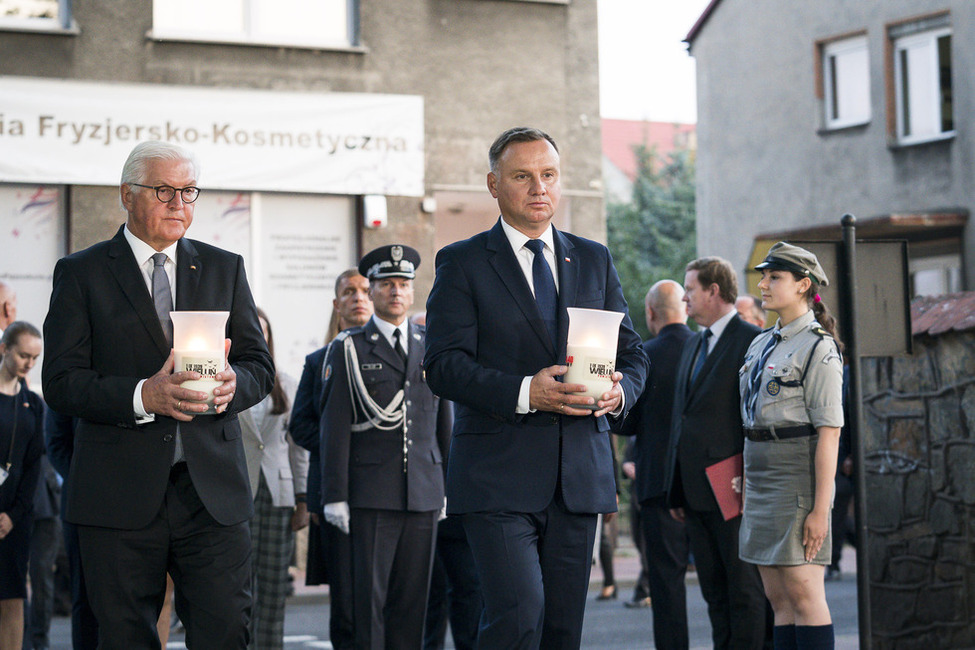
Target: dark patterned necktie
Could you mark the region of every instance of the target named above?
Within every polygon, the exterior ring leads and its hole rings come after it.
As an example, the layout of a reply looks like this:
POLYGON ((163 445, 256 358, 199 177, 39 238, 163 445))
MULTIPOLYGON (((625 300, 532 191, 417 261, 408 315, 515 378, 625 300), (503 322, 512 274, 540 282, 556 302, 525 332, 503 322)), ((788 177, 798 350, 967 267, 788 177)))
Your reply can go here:
POLYGON ((557 349, 557 291, 552 270, 543 253, 545 243, 539 239, 532 239, 527 241, 525 245, 534 255, 532 271, 535 299, 554 345, 557 349))
POLYGON ((170 312, 173 308, 172 294, 169 279, 164 266, 167 257, 166 253, 156 253, 151 256, 154 264, 152 275, 152 296, 156 313, 168 344, 171 348, 173 344, 173 324, 171 319, 170 312))
POLYGON ((749 379, 748 392, 746 402, 746 412, 749 419, 754 423, 755 410, 757 403, 757 398, 761 388, 761 381, 764 368, 773 350, 781 338, 781 334, 776 331, 770 337, 757 362, 752 368, 750 372, 749 379))
POLYGON ((698 355, 692 373, 690 380, 692 384, 696 379, 704 365, 708 355, 709 338, 713 335, 710 329, 705 329, 702 333, 701 341, 699 345, 698 355))

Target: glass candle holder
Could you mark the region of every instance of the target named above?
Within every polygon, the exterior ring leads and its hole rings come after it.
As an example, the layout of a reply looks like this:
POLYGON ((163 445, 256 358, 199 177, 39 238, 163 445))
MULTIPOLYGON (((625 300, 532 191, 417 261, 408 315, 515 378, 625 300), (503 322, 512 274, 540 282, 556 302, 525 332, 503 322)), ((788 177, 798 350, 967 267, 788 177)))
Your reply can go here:
POLYGON ((202 375, 202 379, 184 381, 181 386, 188 389, 207 393, 208 410, 204 414, 216 414, 213 390, 222 383, 214 377, 225 369, 225 341, 226 323, 229 317, 229 311, 174 311, 170 313, 174 328, 174 345, 175 365, 174 372, 187 371, 195 371, 202 375))

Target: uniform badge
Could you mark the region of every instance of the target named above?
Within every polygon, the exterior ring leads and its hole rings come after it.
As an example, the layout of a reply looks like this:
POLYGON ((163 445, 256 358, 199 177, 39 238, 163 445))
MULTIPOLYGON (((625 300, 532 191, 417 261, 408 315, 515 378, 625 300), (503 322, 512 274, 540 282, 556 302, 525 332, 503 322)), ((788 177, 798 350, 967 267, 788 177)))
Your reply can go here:
POLYGON ((766 388, 768 394, 772 396, 776 396, 780 391, 781 385, 777 380, 773 379, 767 383, 766 388))
POLYGON ((366 371, 377 370, 381 370, 383 366, 381 363, 364 363, 360 365, 361 370, 366 371))
POLYGON ((390 255, 393 262, 399 263, 402 258, 404 252, 402 246, 395 245, 390 248, 390 255))
POLYGON ((332 373, 332 369, 330 364, 326 366, 324 374, 324 381, 326 381, 327 382, 330 378, 332 373))

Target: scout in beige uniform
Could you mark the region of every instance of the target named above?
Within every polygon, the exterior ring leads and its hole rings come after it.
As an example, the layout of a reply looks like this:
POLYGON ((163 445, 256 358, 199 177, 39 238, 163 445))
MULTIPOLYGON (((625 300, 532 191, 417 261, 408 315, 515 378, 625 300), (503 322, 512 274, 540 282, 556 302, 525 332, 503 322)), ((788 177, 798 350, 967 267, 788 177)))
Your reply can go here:
POLYGON ((740 371, 741 408, 746 438, 744 450, 745 494, 739 553, 742 560, 758 565, 765 590, 775 612, 775 648, 833 648, 833 632, 823 584, 824 567, 830 563, 831 547, 829 524, 842 413, 842 361, 835 335, 835 323, 818 296, 818 287, 829 283, 815 255, 801 248, 780 241, 757 268, 764 274, 758 285, 765 308, 779 314, 777 324, 754 339, 740 371))

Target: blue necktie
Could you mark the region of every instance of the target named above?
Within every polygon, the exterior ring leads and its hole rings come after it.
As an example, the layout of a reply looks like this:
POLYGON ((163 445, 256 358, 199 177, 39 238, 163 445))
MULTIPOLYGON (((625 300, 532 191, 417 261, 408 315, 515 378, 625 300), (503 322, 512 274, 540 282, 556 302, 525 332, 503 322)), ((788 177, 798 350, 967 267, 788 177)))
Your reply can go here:
POLYGON ((705 329, 702 333, 702 337, 699 345, 698 354, 695 365, 692 372, 690 382, 693 383, 702 369, 708 355, 708 350, 709 340, 713 333, 712 333, 710 329, 705 329))
POLYGON ((557 322, 557 291, 551 268, 543 255, 544 243, 541 239, 531 239, 524 244, 534 255, 532 272, 535 298, 543 319, 549 331, 554 346, 558 349, 557 336, 558 329, 557 322))
POLYGON ((758 361, 752 368, 749 377, 748 393, 746 403, 746 411, 749 419, 754 423, 755 410, 757 403, 757 398, 761 388, 761 380, 764 368, 773 350, 778 342, 781 338, 781 334, 777 330, 770 337, 758 361))

